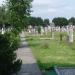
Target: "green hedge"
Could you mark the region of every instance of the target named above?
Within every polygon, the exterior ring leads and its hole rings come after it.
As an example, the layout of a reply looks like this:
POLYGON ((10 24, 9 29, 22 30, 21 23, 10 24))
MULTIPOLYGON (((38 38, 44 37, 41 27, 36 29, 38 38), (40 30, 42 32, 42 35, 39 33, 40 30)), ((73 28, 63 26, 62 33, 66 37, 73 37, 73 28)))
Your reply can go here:
POLYGON ((15 52, 18 48, 19 43, 19 39, 18 36, 13 33, 5 33, 4 35, 0 34, 0 75, 11 75, 13 73, 17 73, 17 71, 19 71, 21 67, 22 62, 19 58, 17 61, 16 56, 16 52, 15 52))

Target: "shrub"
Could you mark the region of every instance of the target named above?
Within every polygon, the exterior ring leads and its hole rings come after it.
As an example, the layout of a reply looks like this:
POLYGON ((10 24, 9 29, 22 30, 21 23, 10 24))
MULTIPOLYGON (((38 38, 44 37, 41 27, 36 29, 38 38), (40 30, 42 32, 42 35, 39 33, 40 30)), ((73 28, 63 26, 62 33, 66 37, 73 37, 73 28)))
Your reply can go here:
POLYGON ((38 31, 39 35, 41 32, 41 28, 42 27, 38 26, 38 31))
POLYGON ((22 62, 20 59, 16 59, 16 52, 15 51, 17 50, 18 46, 18 40, 16 36, 12 33, 13 34, 9 33, 7 33, 3 35, 1 33, 0 36, 0 75, 11 75, 13 73, 17 73, 18 70, 19 72, 22 62))

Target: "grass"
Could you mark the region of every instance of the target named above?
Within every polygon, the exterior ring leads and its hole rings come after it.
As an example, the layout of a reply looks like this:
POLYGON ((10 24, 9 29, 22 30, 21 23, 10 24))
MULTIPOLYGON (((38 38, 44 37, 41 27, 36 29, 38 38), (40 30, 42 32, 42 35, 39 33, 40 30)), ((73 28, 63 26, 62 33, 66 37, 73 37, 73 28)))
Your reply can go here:
POLYGON ((53 70, 49 70, 51 71, 48 71, 44 74, 42 75, 57 75, 55 71, 53 70))
POLYGON ((47 35, 39 36, 41 35, 37 36, 30 36, 32 37, 28 36, 26 37, 30 39, 26 40, 28 41, 30 48, 31 48, 34 55, 37 60, 38 63, 41 69, 49 69, 50 67, 57 66, 75 66, 75 42, 72 44, 67 43, 65 35, 67 34, 64 34, 63 40, 61 43, 59 40, 59 33, 56 33, 55 38, 55 39, 48 40, 42 39, 43 40, 39 39, 40 37, 44 38, 48 38, 51 36, 49 35, 45 36, 47 35))

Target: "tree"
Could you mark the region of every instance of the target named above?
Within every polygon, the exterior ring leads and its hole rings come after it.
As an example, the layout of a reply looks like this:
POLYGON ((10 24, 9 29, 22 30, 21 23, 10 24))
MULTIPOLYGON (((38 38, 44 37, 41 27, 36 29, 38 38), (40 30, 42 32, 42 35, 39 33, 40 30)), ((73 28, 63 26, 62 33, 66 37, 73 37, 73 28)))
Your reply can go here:
POLYGON ((14 30, 20 31, 26 27, 27 27, 27 22, 28 18, 30 15, 31 10, 30 12, 31 4, 32 0, 7 0, 8 4, 8 8, 10 12, 11 15, 10 16, 11 18, 10 19, 11 25, 13 25, 14 30))
POLYGON ((59 18, 55 18, 51 21, 54 22, 55 26, 60 26, 60 29, 63 25, 64 26, 68 25, 68 20, 66 18, 62 17, 57 17, 59 18))
POLYGON ((49 19, 44 19, 44 26, 46 26, 50 25, 49 19))
POLYGON ((2 30, 2 34, 4 30, 5 32, 5 27, 7 27, 6 23, 10 22, 8 20, 9 18, 8 17, 7 10, 4 8, 7 8, 3 5, 4 6, 0 6, 0 29, 4 29, 2 30))
POLYGON ((72 23, 72 25, 75 25, 75 18, 73 17, 69 19, 69 23, 72 23))
POLYGON ((4 23, 6 19, 5 11, 5 7, 3 6, 1 6, 0 9, 0 23, 3 24, 4 24, 4 23))
POLYGON ((7 33, 3 35, 1 33, 0 36, 0 75, 10 75, 14 73, 15 73, 20 70, 21 65, 22 61, 18 59, 16 59, 16 53, 15 52, 18 48, 18 39, 17 38, 19 37, 15 37, 15 36, 12 32, 12 36, 10 33, 7 33))
POLYGON ((36 23, 38 27, 38 33, 41 33, 41 26, 43 26, 43 19, 41 17, 37 17, 36 23))
POLYGON ((43 26, 43 19, 40 17, 30 17, 29 24, 30 22, 30 25, 34 26, 32 27, 37 26, 43 26))
POLYGON ((37 26, 37 18, 35 17, 30 17, 29 19, 29 23, 32 27, 37 26))
POLYGON ((43 19, 40 17, 35 18, 38 20, 36 20, 37 26, 43 26, 43 19))
POLYGON ((41 33, 41 26, 43 26, 44 22, 43 24, 43 19, 40 17, 30 17, 29 24, 34 28, 36 25, 37 27, 38 33, 41 33))
POLYGON ((62 41, 62 26, 64 26, 68 25, 68 20, 66 18, 62 17, 57 17, 59 18, 55 18, 51 21, 54 22, 55 26, 60 26, 60 41, 62 41))

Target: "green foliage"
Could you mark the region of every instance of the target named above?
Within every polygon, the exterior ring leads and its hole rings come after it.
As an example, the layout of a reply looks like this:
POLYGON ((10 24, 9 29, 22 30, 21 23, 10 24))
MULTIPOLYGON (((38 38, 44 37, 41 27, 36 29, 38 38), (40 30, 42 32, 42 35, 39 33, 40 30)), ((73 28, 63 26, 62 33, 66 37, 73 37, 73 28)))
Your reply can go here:
POLYGON ((57 17, 59 18, 55 18, 51 21, 54 22, 55 26, 60 26, 60 27, 68 25, 68 20, 67 19, 62 17, 57 17))
POLYGON ((29 24, 30 22, 30 25, 34 26, 32 27, 37 26, 43 26, 43 19, 40 17, 30 17, 29 24))
POLYGON ((37 18, 35 17, 30 17, 29 22, 30 25, 34 27, 35 26, 37 26, 37 18))
MULTIPOLYGON (((36 58, 41 69, 50 69, 50 67, 58 66, 62 66, 67 67, 65 66, 69 67, 67 66, 72 67, 74 66, 75 68, 75 43, 69 44, 69 42, 68 44, 66 40, 67 38, 67 33, 62 32, 64 33, 62 33, 63 37, 63 39, 61 43, 59 40, 60 32, 55 32, 55 39, 49 39, 51 40, 45 38, 49 38, 50 36, 50 32, 48 35, 44 35, 40 36, 42 35, 39 36, 35 35, 37 36, 33 36, 32 35, 33 40, 27 40, 29 44, 30 48, 32 48, 32 51, 35 56, 35 58, 36 58), (46 44, 47 42, 49 46, 49 48, 44 48, 44 45, 42 44, 46 44), (42 38, 44 39, 39 39, 42 38)), ((32 36, 29 37, 27 39, 31 37, 32 36)), ((75 40, 75 35, 74 38, 75 40)))
MULTIPOLYGON (((60 26, 61 29, 62 27, 63 26, 67 26, 68 24, 68 20, 67 19, 62 17, 57 17, 59 18, 55 18, 51 21, 54 22, 55 26, 60 26)), ((61 30, 60 28, 60 41, 62 41, 62 37, 63 37, 61 33, 62 28, 61 30)))
POLYGON ((38 31, 39 35, 41 32, 41 28, 42 27, 38 26, 38 31))
POLYGON ((9 16, 8 11, 7 11, 5 6, 0 6, 0 28, 4 27, 2 26, 6 24, 6 28, 7 26, 6 22, 7 23, 9 23, 9 16))
POLYGON ((3 35, 1 33, 0 36, 0 75, 12 75, 10 74, 15 73, 20 70, 21 65, 22 61, 20 59, 16 59, 16 52, 14 52, 18 49, 18 45, 19 41, 18 43, 19 38, 15 35, 13 33, 11 34, 12 33, 7 33, 3 35))
POLYGON ((33 26, 33 27, 36 26, 41 26, 46 27, 44 26, 50 25, 49 20, 50 19, 44 19, 44 20, 40 17, 30 17, 29 24, 33 26))
POLYGON ((10 21, 13 26, 13 28, 18 29, 16 30, 20 31, 26 27, 27 27, 28 23, 28 18, 30 15, 31 10, 30 12, 31 4, 32 0, 7 0, 8 4, 8 8, 11 15, 10 16, 10 21))
POLYGON ((10 14, 6 7, 7 6, 2 5, 1 7, 0 5, 0 28, 4 27, 4 24, 6 29, 11 26, 10 23, 10 14))
POLYGON ((73 23, 71 24, 75 25, 75 18, 73 17, 69 19, 69 23, 73 23))
POLYGON ((43 24, 43 19, 41 17, 37 17, 37 24, 38 26, 42 26, 43 24))
POLYGON ((3 24, 5 20, 5 7, 0 7, 0 23, 3 24))
POLYGON ((44 19, 44 26, 46 26, 50 25, 49 19, 44 19))

